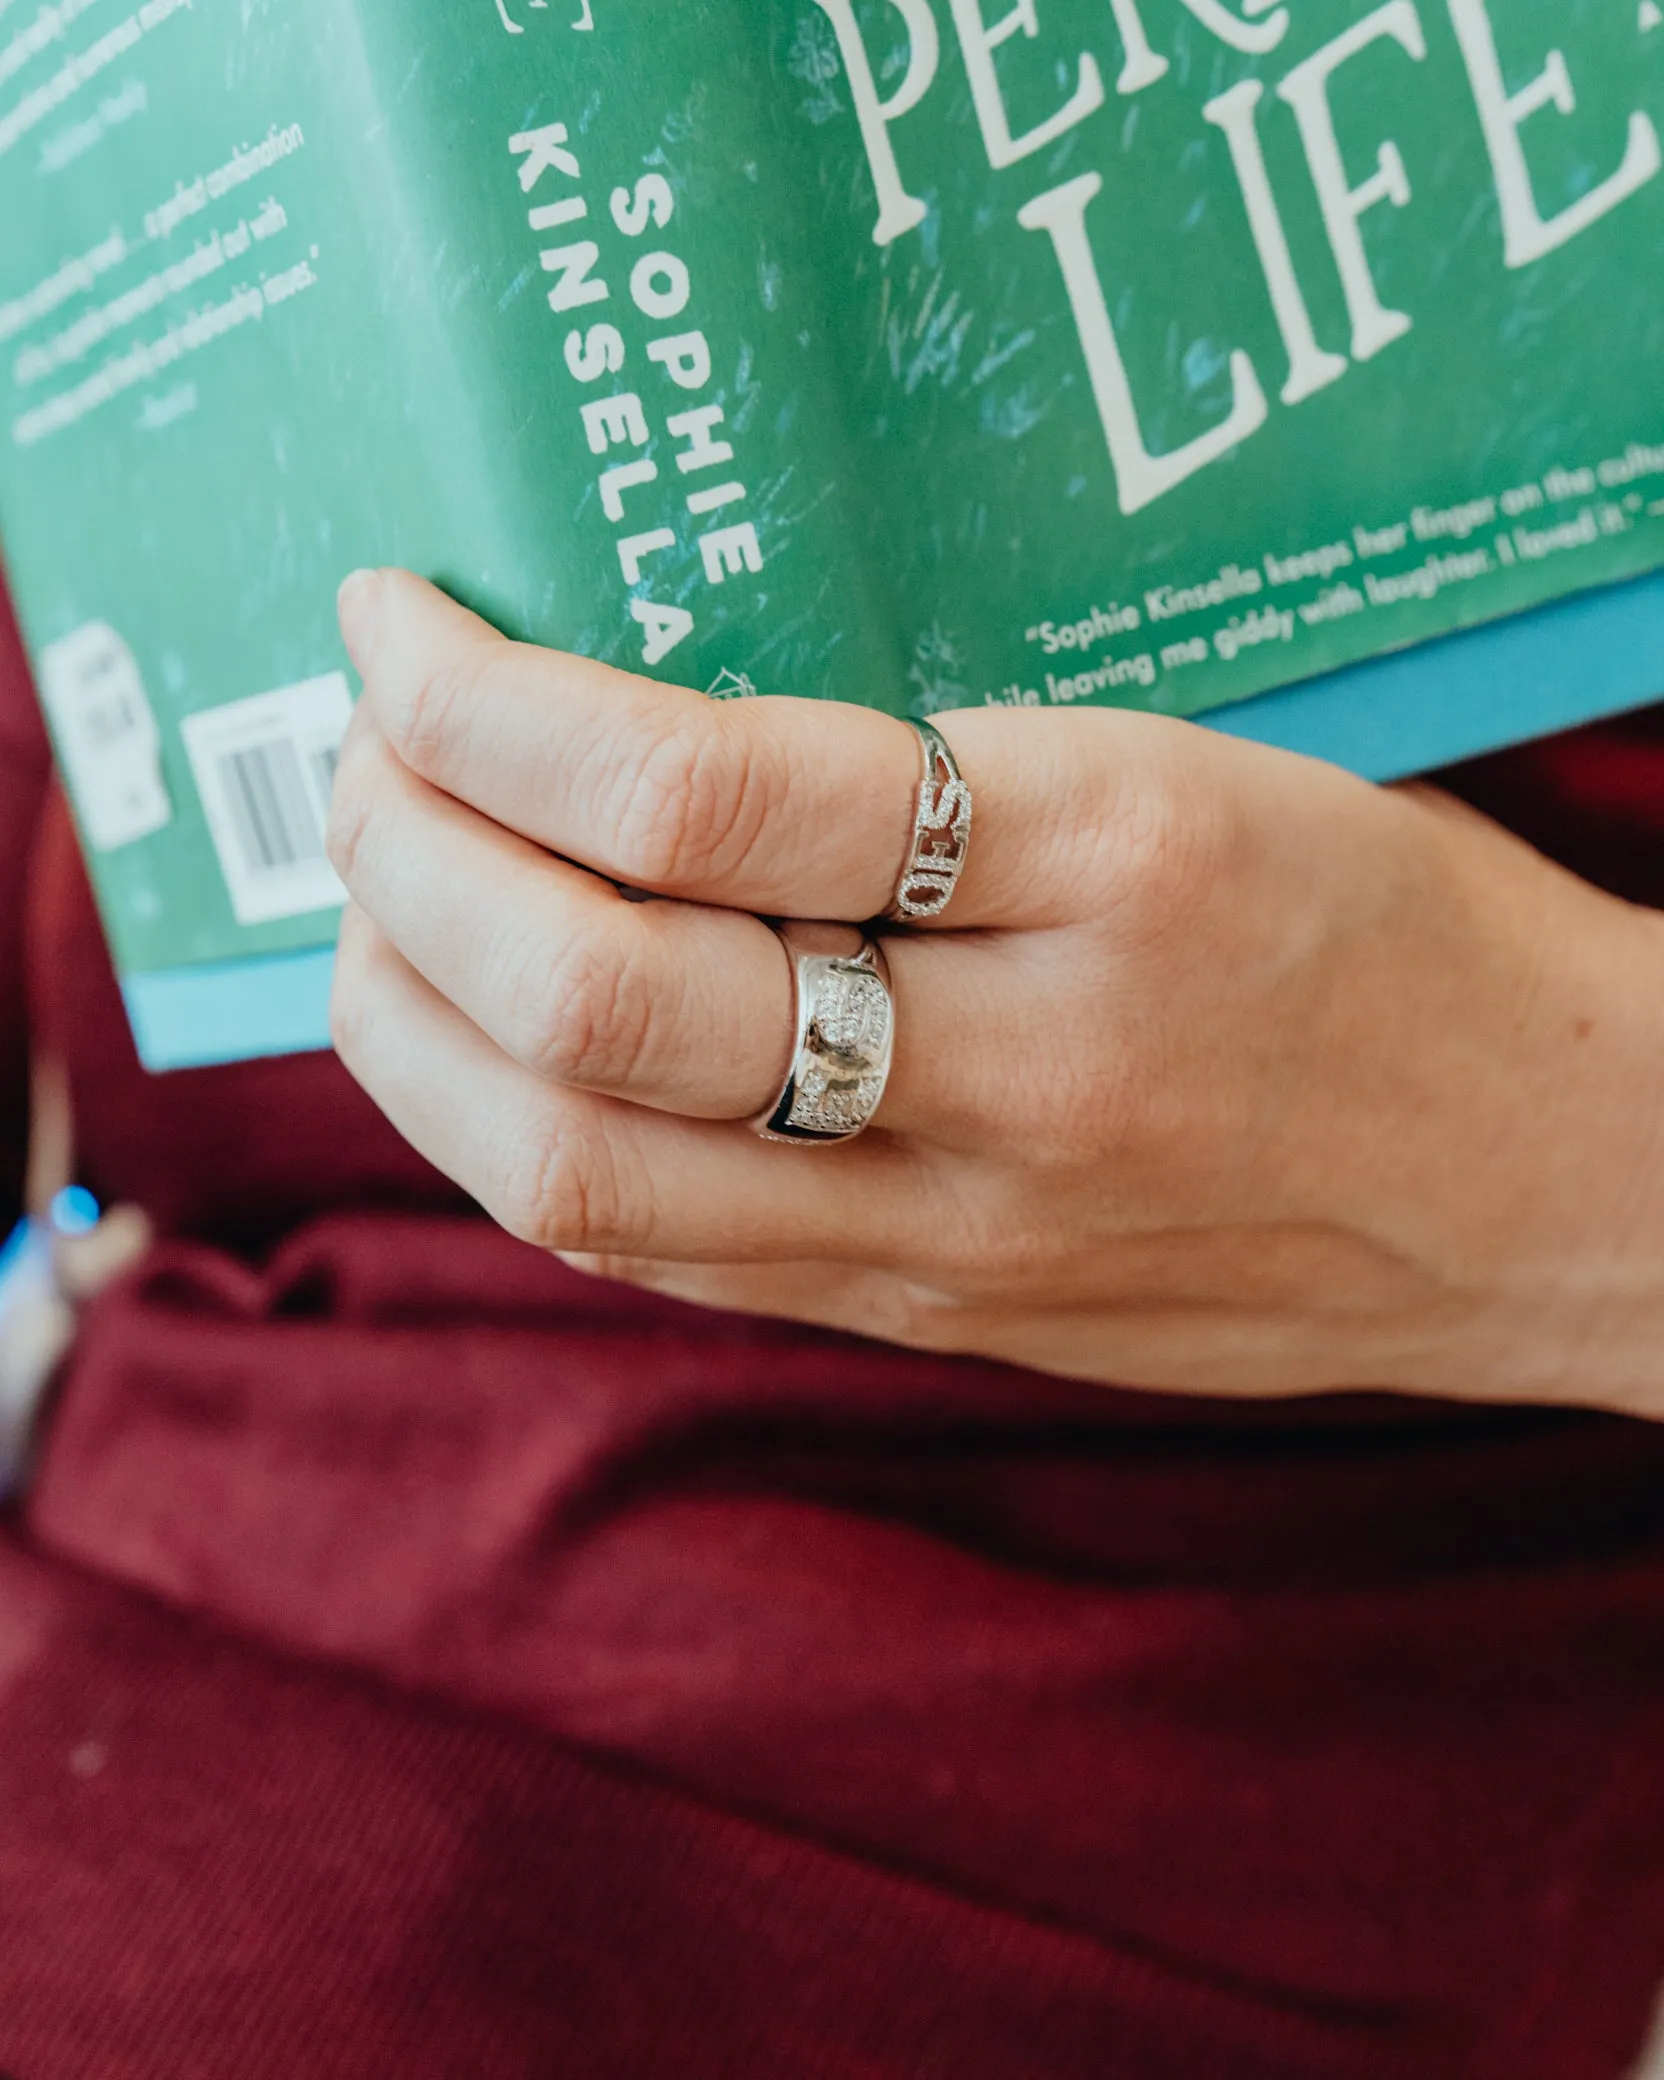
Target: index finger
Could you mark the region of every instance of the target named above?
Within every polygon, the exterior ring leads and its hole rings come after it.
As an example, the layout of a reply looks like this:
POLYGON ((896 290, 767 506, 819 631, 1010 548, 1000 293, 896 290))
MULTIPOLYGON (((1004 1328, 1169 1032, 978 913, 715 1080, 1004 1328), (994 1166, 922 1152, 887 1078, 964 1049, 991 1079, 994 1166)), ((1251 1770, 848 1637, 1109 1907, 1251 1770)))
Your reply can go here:
MULTIPOLYGON (((575 657, 510 643, 483 622, 408 572, 356 573, 341 590, 342 628, 381 730, 400 758, 426 781, 543 847, 618 881, 670 897, 775 916, 863 922, 889 907, 911 848, 923 764, 917 733, 883 712, 828 702, 763 698, 725 704, 575 657)), ((1020 731, 1022 756, 990 758, 983 753, 999 717, 970 714, 938 718, 977 793, 977 823, 964 877, 946 922, 956 927, 1061 923, 1077 890, 1079 858, 1064 858, 1060 830, 1083 783, 1076 730, 1020 731)), ((1096 718, 1056 716, 1057 725, 1096 718)))

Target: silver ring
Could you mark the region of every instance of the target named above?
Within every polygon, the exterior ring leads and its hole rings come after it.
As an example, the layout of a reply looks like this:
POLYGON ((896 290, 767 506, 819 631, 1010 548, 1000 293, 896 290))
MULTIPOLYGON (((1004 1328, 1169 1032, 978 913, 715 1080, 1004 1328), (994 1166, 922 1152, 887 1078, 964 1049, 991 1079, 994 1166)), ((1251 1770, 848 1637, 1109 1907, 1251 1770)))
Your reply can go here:
POLYGON ((805 1146, 837 1144, 857 1138, 871 1123, 883 1099, 893 1060, 894 1002, 886 961, 878 944, 854 926, 789 924, 775 926, 793 971, 794 1029, 791 1065, 779 1098, 751 1126, 766 1141, 805 1146))
POLYGON ((954 895, 967 860, 973 810, 973 793, 962 777, 951 748, 933 724, 913 723, 922 747, 924 765, 910 850, 889 915, 900 920, 934 920, 942 917, 954 895))

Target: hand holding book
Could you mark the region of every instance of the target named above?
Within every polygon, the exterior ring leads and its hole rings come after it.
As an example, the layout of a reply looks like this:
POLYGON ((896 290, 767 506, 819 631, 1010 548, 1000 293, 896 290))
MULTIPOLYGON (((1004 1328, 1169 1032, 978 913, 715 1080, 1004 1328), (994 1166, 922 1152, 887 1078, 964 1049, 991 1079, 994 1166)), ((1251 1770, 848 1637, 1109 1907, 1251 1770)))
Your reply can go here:
POLYGON ((966 707, 1125 708, 1190 718, 1391 780, 1651 700, 1664 688, 1664 455, 1655 259, 1664 218, 1664 15, 1585 0, 1302 1, 904 0, 609 0, 591 9, 310 0, 249 12, 146 0, 120 25, 68 7, 0 35, 0 536, 144 1062, 160 1070, 322 1045, 341 890, 322 848, 329 776, 350 706, 332 599, 352 564, 417 569, 519 638, 716 694, 824 697, 920 721, 966 707))
POLYGON ((906 727, 870 711, 778 700, 721 705, 582 661, 512 644, 414 578, 383 573, 348 585, 342 625, 367 689, 342 759, 331 850, 354 899, 343 937, 335 1022, 343 1057, 404 1133, 519 1234, 597 1269, 701 1301, 1129 1385, 1249 1394, 1360 1386, 1642 1408, 1656 1372, 1664 1167, 1636 1122, 1663 1119, 1656 1005, 1664 922, 1596 894, 1432 791, 1383 793, 1316 762, 1132 714, 973 711, 944 728, 979 795, 976 846, 946 925, 885 938, 898 1006, 896 1070, 876 1128, 853 1146, 808 1157, 760 1144, 742 1126, 778 1089, 791 1026, 788 972, 764 917, 869 919, 890 899, 917 780, 917 744, 906 727))

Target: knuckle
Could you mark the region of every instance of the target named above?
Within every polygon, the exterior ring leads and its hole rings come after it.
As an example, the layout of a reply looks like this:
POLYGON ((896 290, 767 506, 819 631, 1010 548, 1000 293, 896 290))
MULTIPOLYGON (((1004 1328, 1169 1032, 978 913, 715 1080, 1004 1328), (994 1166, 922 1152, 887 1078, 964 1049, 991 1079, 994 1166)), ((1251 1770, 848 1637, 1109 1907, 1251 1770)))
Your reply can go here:
POLYGON ((444 769, 450 745, 479 688, 480 666, 472 657, 450 657, 419 673, 405 698, 388 719, 388 737, 404 763, 426 778, 444 769))
POLYGON ((757 847, 781 792, 779 774, 758 745, 725 726, 721 709, 693 716, 657 744, 640 765, 626 791, 620 825, 620 844, 630 872, 646 886, 712 886, 724 881, 757 847))
POLYGON ((326 850, 333 868, 349 889, 359 876, 375 811, 376 790, 368 759, 349 750, 339 765, 332 795, 326 834, 326 850))
POLYGON ((1187 784, 1174 772, 1157 770, 1129 794, 1123 812, 1108 837, 1113 851, 1112 884, 1123 923, 1139 939, 1161 939, 1187 932, 1217 889, 1226 870, 1229 834, 1227 817, 1212 792, 1187 784))
POLYGON ((858 1293, 860 1334, 902 1348, 946 1356, 975 1355, 979 1346, 979 1332, 986 1319, 986 1290, 978 1288, 978 1297, 972 1300, 949 1279, 942 1283, 928 1282, 920 1276, 882 1275, 863 1281, 858 1293))
POLYGON ((954 1347, 954 1327, 959 1305, 940 1290, 894 1276, 869 1280, 862 1294, 862 1329, 880 1341, 906 1349, 948 1351, 954 1347))
POLYGON ((512 1051, 530 1069, 550 1082, 598 1090, 616 1090, 631 1082, 646 1054, 654 1017, 652 994, 640 969, 614 944, 599 944, 580 934, 517 962, 510 984, 509 1023, 512 1051))
POLYGON ((548 1252, 562 1254, 636 1254, 631 1242, 639 1227, 630 1202, 638 1195, 627 1190, 616 1151, 598 1121, 561 1108, 507 1163, 499 1199, 499 1218, 514 1236, 548 1252))

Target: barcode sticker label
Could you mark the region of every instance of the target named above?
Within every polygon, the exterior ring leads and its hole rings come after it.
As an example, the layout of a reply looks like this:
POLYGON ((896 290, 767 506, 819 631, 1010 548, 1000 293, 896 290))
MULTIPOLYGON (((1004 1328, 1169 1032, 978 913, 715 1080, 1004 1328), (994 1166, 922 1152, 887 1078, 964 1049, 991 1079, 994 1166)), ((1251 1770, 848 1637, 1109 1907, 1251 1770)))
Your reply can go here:
POLYGON ((342 906, 348 898, 326 855, 325 838, 328 807, 340 745, 351 717, 352 701, 344 674, 335 673, 189 717, 181 727, 185 746, 236 919, 242 925, 259 925, 342 906))
POLYGON ((103 623, 91 623, 43 650, 37 663, 42 702, 51 726, 62 772, 88 846, 97 853, 113 851, 157 832, 172 820, 173 811, 160 768, 160 732, 135 659, 120 635, 103 623))

